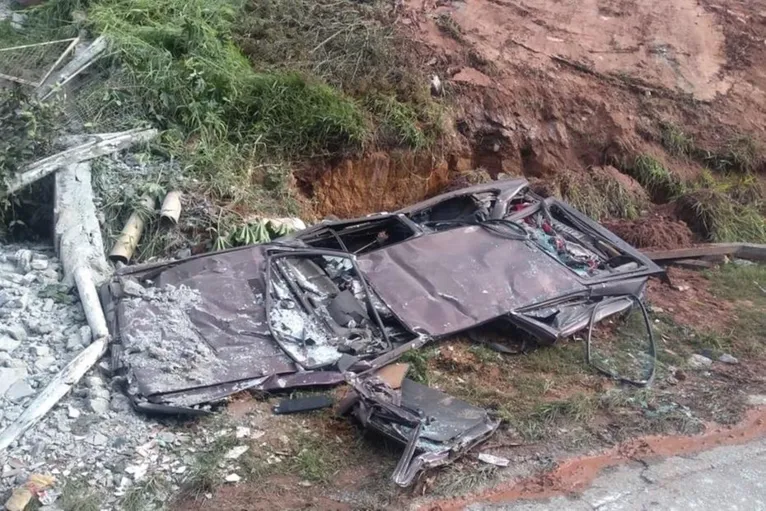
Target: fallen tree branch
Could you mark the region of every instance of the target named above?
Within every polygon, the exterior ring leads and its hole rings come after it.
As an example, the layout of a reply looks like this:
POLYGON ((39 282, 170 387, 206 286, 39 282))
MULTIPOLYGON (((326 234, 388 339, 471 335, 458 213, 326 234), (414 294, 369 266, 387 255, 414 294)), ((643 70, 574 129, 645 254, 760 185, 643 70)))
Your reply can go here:
POLYGON ((137 143, 151 141, 158 133, 156 129, 134 129, 123 132, 98 135, 94 135, 92 140, 79 146, 71 148, 33 163, 10 180, 7 187, 6 194, 10 195, 58 170, 59 168, 113 153, 127 148, 137 143))
POLYGON ((108 345, 108 337, 100 337, 86 348, 74 359, 62 369, 46 387, 27 407, 21 415, 0 434, 0 452, 6 449, 28 429, 37 422, 60 401, 84 375, 104 354, 108 345))

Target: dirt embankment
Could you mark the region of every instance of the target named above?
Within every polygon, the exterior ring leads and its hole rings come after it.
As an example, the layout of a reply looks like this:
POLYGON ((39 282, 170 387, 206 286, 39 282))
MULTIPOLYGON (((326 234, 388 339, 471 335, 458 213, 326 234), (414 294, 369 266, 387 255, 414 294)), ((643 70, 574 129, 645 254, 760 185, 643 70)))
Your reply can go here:
MULTIPOLYGON (((612 165, 625 174, 620 180, 636 187, 627 164, 638 155, 648 154, 681 180, 694 180, 709 163, 703 156, 723 151, 736 136, 760 146, 766 139, 762 121, 766 110, 766 16, 757 1, 745 0, 718 5, 710 0, 684 0, 677 2, 622 0, 557 0, 436 2, 427 0, 407 0, 398 9, 398 26, 428 70, 443 81, 452 115, 445 122, 448 135, 445 147, 425 157, 411 157, 405 166, 379 154, 324 167, 318 180, 316 171, 307 174, 318 213, 350 216, 395 207, 436 193, 450 180, 448 175, 482 166, 495 178, 500 172, 550 183, 563 179, 587 187, 590 167, 612 165), (682 128, 685 141, 694 142, 697 158, 669 150, 660 127, 667 124, 682 128)), ((639 226, 620 226, 641 246, 682 246, 694 241, 691 231, 677 221, 674 211, 653 215, 654 204, 648 203, 638 211, 639 226)))

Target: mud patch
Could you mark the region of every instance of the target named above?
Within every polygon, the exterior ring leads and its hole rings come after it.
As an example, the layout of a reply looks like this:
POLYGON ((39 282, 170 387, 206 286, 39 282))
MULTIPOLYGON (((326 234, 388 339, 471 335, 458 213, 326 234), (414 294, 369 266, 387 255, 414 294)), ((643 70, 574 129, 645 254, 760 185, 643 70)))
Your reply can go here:
POLYGON ((331 215, 341 218, 351 218, 382 211, 392 211, 442 192, 451 180, 447 162, 425 153, 399 152, 386 153, 377 152, 353 159, 346 159, 335 165, 326 165, 302 171, 298 179, 303 189, 315 201, 314 213, 321 218, 331 215))
POLYGON ((468 497, 429 503, 420 509, 445 511, 462 509, 471 503, 507 503, 515 500, 528 499, 540 499, 569 494, 584 489, 606 468, 636 460, 650 460, 655 458, 690 454, 718 446, 741 444, 754 439, 766 436, 766 407, 750 411, 742 422, 731 428, 716 427, 699 436, 651 436, 634 439, 620 444, 599 455, 575 458, 561 462, 552 471, 526 479, 511 482, 468 497))
POLYGON ((630 244, 639 248, 672 249, 692 246, 694 239, 693 234, 686 223, 675 219, 669 216, 653 215, 632 221, 628 220, 613 220, 601 222, 605 227, 630 244))
POLYGON ((660 308, 664 313, 668 313, 676 323, 697 329, 723 333, 729 330, 734 315, 735 305, 731 302, 715 297, 711 292, 711 283, 704 275, 696 271, 679 268, 671 267, 666 271, 672 284, 669 286, 655 279, 649 280, 648 294, 650 302, 655 308, 660 308))

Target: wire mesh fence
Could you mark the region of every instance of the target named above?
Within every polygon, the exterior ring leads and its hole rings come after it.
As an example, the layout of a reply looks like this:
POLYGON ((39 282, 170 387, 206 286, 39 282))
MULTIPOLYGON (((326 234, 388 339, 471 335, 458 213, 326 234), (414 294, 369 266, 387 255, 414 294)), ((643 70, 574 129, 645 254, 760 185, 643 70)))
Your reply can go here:
POLYGON ((71 53, 78 41, 78 38, 65 39, 10 46, 6 47, 0 47, 0 78, 32 87, 38 87, 43 84, 53 71, 60 66, 71 53))
POLYGON ((135 92, 138 85, 105 50, 94 56, 87 55, 93 43, 76 38, 30 41, 28 37, 22 37, 15 42, 23 41, 25 44, 8 44, 8 39, 0 38, 0 88, 16 86, 28 89, 28 93, 46 101, 60 101, 63 107, 64 115, 61 126, 62 130, 71 134, 117 131, 145 125, 145 107, 135 99, 141 96, 135 92))

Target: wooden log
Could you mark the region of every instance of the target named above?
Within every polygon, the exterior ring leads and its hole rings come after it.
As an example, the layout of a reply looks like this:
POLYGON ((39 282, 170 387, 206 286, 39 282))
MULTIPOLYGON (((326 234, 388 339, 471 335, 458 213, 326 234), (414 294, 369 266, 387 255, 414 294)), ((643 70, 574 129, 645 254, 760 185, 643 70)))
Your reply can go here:
MULTIPOLYGON (((123 228, 120 236, 115 243, 109 254, 109 258, 114 262, 119 262, 124 264, 128 264, 141 238, 144 226, 145 220, 143 211, 134 211, 131 215, 123 228)), ((146 196, 142 199, 141 207, 150 211, 154 211, 156 204, 154 197, 146 196)))
POLYGON ((158 132, 154 129, 144 129, 142 130, 131 130, 115 134, 109 134, 105 136, 97 135, 90 141, 77 147, 71 148, 33 163, 24 170, 12 178, 8 183, 6 193, 10 195, 58 170, 59 168, 116 152, 141 142, 147 142, 154 138, 158 132))
POLYGON ((59 372, 43 391, 31 402, 20 416, 0 433, 0 453, 7 448, 27 430, 48 413, 72 388, 84 375, 104 354, 108 345, 108 337, 101 337, 93 342, 59 372))

